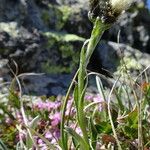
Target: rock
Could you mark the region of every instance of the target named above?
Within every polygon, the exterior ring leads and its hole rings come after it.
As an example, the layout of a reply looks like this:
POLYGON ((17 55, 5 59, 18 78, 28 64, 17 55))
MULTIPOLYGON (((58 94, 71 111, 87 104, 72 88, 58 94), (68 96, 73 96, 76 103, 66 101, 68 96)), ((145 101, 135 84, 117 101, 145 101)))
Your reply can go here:
MULTIPOLYGON (((14 60, 18 65, 19 74, 26 72, 45 72, 47 76, 35 78, 37 77, 30 78, 24 90, 25 93, 35 93, 41 95, 45 94, 48 95, 63 93, 68 85, 68 78, 63 74, 74 72, 77 68, 79 60, 79 56, 80 50, 85 39, 89 38, 92 30, 92 24, 89 20, 87 14, 89 10, 88 5, 88 0, 28 0, 30 1, 22 0, 0 0, 0 57, 2 62, 8 61, 12 69, 17 70, 12 60, 14 60)), ((119 19, 118 23, 114 25, 111 29, 104 34, 103 41, 100 46, 98 46, 93 55, 89 66, 91 71, 97 71, 106 75, 107 76, 112 76, 104 69, 107 69, 111 72, 116 72, 120 63, 120 51, 118 50, 118 46, 125 50, 125 59, 132 70, 138 59, 140 64, 134 67, 139 67, 134 70, 141 70, 146 66, 145 61, 148 64, 149 55, 144 53, 150 53, 150 30, 149 26, 150 22, 149 12, 145 5, 146 1, 138 0, 136 4, 126 13, 119 19), (124 43, 124 45, 116 45, 118 32, 121 29, 120 39, 120 43, 124 43), (140 53, 137 49, 138 49, 145 54, 140 53), (132 57, 135 53, 134 60, 132 57), (129 44, 131 47, 125 45, 129 44), (108 41, 114 41, 112 42, 106 42, 108 41)), ((2 65, 2 71, 1 75, 9 74, 11 70, 4 69, 6 65, 2 65)))
POLYGON ((8 64, 8 60, 6 59, 1 59, 0 62, 0 77, 7 75, 9 72, 9 70, 7 66, 8 64))
POLYGON ((0 43, 1 45, 0 50, 0 54, 2 58, 6 58, 11 60, 11 59, 15 60, 19 67, 19 71, 21 72, 25 72, 33 70, 38 66, 36 66, 37 62, 37 59, 34 58, 37 57, 41 50, 43 42, 43 37, 40 33, 35 30, 34 30, 30 32, 24 28, 22 27, 18 27, 15 22, 15 25, 12 21, 11 23, 1 23, 0 33, 0 43), (30 56, 30 59, 27 58, 30 56))
POLYGON ((133 73, 134 77, 135 77, 142 71, 146 68, 150 66, 150 55, 146 53, 142 53, 142 52, 129 46, 129 45, 124 44, 120 44, 113 42, 104 42, 99 45, 97 55, 98 53, 97 57, 99 57, 102 65, 104 68, 111 72, 119 72, 119 70, 122 66, 121 59, 123 58, 126 65, 127 69, 133 73))
MULTIPOLYGON (((102 37, 104 40, 116 42, 119 30, 121 31, 120 38, 120 42, 127 43, 136 48, 137 49, 139 49, 144 52, 150 53, 150 36, 150 29, 148 25, 150 24, 150 18, 149 11, 146 6, 146 1, 138 0, 132 8, 121 16, 118 21, 109 31, 105 32, 104 36, 102 37)), ((74 33, 83 37, 90 37, 90 33, 92 29, 92 25, 89 20, 87 16, 88 10, 89 10, 88 5, 88 0, 84 1, 76 0, 78 1, 72 1, 72 3, 69 3, 69 1, 65 1, 68 6, 69 4, 72 9, 73 10, 64 27, 66 31, 70 33, 74 33), (68 28, 71 26, 73 28, 68 28), (74 7, 76 7, 75 11, 74 7)))
POLYGON ((0 32, 2 32, 2 31, 7 33, 11 36, 15 38, 16 36, 17 38, 18 34, 17 23, 16 22, 12 22, 6 23, 2 22, 1 24, 0 22, 0 32))
POLYGON ((29 76, 25 76, 22 78, 23 88, 24 93, 31 95, 45 95, 49 96, 62 94, 63 95, 65 94, 71 79, 72 79, 72 75, 67 75, 63 74, 65 75, 39 75, 29 76))
POLYGON ((117 24, 110 29, 110 30, 106 32, 103 38, 106 40, 110 40, 116 42, 119 30, 121 31, 120 36, 120 42, 123 43, 130 44, 131 46, 144 52, 150 53, 150 34, 150 30, 148 24, 150 24, 150 17, 148 17, 149 15, 149 10, 143 6, 135 10, 134 7, 128 12, 122 15, 117 24))
POLYGON ((43 72, 56 74, 59 73, 69 73, 75 70, 76 70, 79 60, 79 51, 85 39, 78 36, 72 34, 68 34, 63 32, 47 32, 43 34, 47 37, 48 40, 45 48, 41 53, 41 57, 40 55, 39 60, 40 58, 39 62, 41 62, 41 69, 43 72), (51 60, 48 59, 51 58, 51 60))
POLYGON ((73 10, 68 18, 68 20, 65 25, 64 28, 67 32, 72 33, 74 33, 80 36, 84 37, 89 38, 91 33, 92 27, 92 23, 89 21, 88 16, 89 7, 88 4, 89 6, 88 0, 83 1, 79 0, 75 1, 72 1, 72 3, 70 3, 67 1, 66 0, 67 5, 70 5, 71 9, 72 10, 73 10), (73 28, 70 28, 71 27, 73 28))

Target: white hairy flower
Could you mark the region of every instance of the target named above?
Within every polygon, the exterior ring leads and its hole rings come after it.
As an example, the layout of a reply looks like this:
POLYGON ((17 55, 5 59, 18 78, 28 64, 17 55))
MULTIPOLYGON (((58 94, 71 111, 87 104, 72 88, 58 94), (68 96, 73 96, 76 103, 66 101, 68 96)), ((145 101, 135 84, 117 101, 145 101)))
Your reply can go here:
POLYGON ((121 13, 122 12, 125 10, 127 10, 134 1, 135 0, 110 0, 110 3, 112 7, 112 10, 116 11, 121 13))
POLYGON ((89 17, 92 21, 93 18, 100 17, 103 23, 111 24, 115 22, 121 14, 123 12, 129 8, 130 6, 135 0, 90 0, 90 8, 89 17))

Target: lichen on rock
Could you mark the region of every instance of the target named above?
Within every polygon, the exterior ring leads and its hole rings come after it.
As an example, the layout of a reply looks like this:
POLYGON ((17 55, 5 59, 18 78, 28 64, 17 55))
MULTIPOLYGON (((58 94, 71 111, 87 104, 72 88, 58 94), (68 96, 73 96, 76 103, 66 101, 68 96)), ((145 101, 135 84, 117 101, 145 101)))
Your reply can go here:
POLYGON ((62 6, 55 5, 49 4, 48 3, 48 7, 42 10, 42 12, 41 17, 43 21, 48 27, 52 27, 53 29, 58 31, 62 30, 64 26, 72 12, 71 8, 67 6, 62 5, 62 6))
POLYGON ((45 48, 51 59, 42 63, 42 69, 44 72, 51 73, 69 73, 71 72, 77 67, 79 55, 78 47, 81 47, 82 44, 85 39, 76 35, 64 33, 65 32, 45 32, 44 35, 48 38, 47 43, 45 48), (53 49, 55 51, 50 51, 53 49))
POLYGON ((11 36, 15 38, 17 37, 19 32, 17 26, 17 22, 10 22, 6 23, 4 22, 0 22, 0 32, 6 32, 11 36))

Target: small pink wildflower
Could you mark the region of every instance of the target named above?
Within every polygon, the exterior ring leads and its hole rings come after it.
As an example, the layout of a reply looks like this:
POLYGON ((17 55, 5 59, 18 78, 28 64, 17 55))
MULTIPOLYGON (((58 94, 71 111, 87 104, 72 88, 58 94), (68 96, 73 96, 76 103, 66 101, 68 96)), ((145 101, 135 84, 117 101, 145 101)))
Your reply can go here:
POLYGON ((71 124, 70 127, 76 131, 76 133, 79 133, 77 134, 82 135, 82 132, 80 128, 78 126, 77 128, 75 124, 71 124))
POLYGON ((70 100, 68 101, 67 108, 66 108, 66 111, 65 113, 67 117, 68 115, 70 115, 70 116, 74 116, 75 112, 77 112, 75 111, 75 107, 72 107, 72 103, 73 103, 72 100, 70 100), (72 107, 72 108, 71 107, 72 107), (69 114, 70 113, 70 114, 69 114))
POLYGON ((24 133, 19 132, 19 133, 16 134, 15 139, 16 144, 17 143, 21 140, 25 140, 26 136, 24 133))
POLYGON ((94 100, 93 99, 93 95, 90 94, 85 96, 85 100, 90 101, 94 100))
POLYGON ((45 133, 45 138, 50 139, 52 139, 53 138, 52 133, 48 131, 48 132, 45 133))
POLYGON ((23 119, 22 114, 19 112, 17 112, 16 115, 16 119, 19 123, 23 123, 24 122, 23 119))
POLYGON ((58 112, 53 115, 49 116, 49 117, 51 120, 51 125, 52 127, 56 127, 60 122, 61 118, 61 116, 59 112, 58 112))
POLYGON ((5 122, 7 125, 11 125, 13 122, 14 121, 10 118, 6 118, 5 121, 5 122))
POLYGON ((47 150, 47 146, 46 145, 42 140, 43 139, 38 139, 37 143, 40 148, 40 150, 47 150))
POLYGON ((103 107, 104 101, 100 96, 98 93, 93 99, 93 102, 97 102, 98 103, 98 107, 99 111, 102 111, 103 107))
POLYGON ((57 139, 61 138, 60 137, 60 129, 56 128, 53 133, 54 137, 57 139))
POLYGON ((98 93, 97 95, 93 97, 93 101, 96 102, 103 102, 103 100, 98 93))

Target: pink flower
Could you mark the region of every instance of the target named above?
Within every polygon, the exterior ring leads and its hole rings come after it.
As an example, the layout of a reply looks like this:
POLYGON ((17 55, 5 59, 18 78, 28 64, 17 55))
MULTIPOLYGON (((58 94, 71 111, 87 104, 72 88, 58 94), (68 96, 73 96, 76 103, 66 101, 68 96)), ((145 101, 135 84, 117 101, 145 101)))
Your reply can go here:
POLYGON ((60 113, 56 112, 58 113, 56 113, 53 115, 49 116, 49 117, 51 120, 51 126, 54 127, 55 127, 60 123, 61 117, 60 113))
POLYGON ((55 105, 54 102, 45 102, 45 110, 50 111, 54 108, 55 105))
POLYGON ((61 106, 61 102, 60 101, 56 101, 54 107, 56 109, 60 108, 61 106))
POLYGON ((48 132, 45 133, 45 138, 50 139, 52 139, 53 138, 52 133, 48 131, 48 132))
POLYGON ((60 137, 60 130, 57 128, 56 128, 53 133, 54 137, 57 139, 61 138, 60 137))
POLYGON ((47 150, 47 146, 46 145, 42 140, 43 139, 38 139, 37 143, 40 148, 40 150, 47 150))
POLYGON ((34 108, 39 110, 42 111, 49 111, 49 112, 55 109, 56 109, 60 108, 61 104, 61 102, 59 101, 54 102, 48 101, 40 101, 42 100, 38 101, 35 105, 34 103, 34 108))
POLYGON ((35 103, 35 108, 36 108, 42 111, 44 108, 45 110, 45 106, 44 102, 40 101, 36 104, 35 103))
POLYGON ((23 118, 21 113, 19 112, 17 112, 16 115, 16 119, 19 123, 23 123, 23 118))
POLYGON ((97 104, 100 112, 101 110, 102 112, 104 101, 100 96, 98 93, 93 99, 93 102, 97 102, 99 104, 97 104))
POLYGON ((65 114, 66 116, 71 115, 69 116, 74 116, 74 115, 76 111, 75 112, 75 107, 72 107, 72 105, 73 101, 71 100, 69 100, 67 106, 65 114), (70 114, 69 115, 69 113, 70 113, 70 114))
POLYGON ((97 95, 93 97, 93 101, 96 102, 103 102, 103 100, 98 93, 97 95))
POLYGON ((13 122, 14 121, 10 118, 6 118, 5 121, 5 122, 7 125, 11 125, 13 122))
POLYGON ((37 143, 40 145, 44 143, 42 140, 43 139, 38 139, 37 143))
POLYGON ((75 124, 71 124, 70 127, 76 131, 76 133, 79 133, 77 134, 82 135, 82 132, 80 128, 78 126, 77 128, 75 124))
POLYGON ((21 140, 25 140, 26 136, 24 133, 19 132, 19 133, 16 134, 15 141, 16 143, 20 141, 21 140))
POLYGON ((87 101, 92 101, 93 97, 93 95, 89 94, 91 95, 86 95, 85 98, 87 101))

